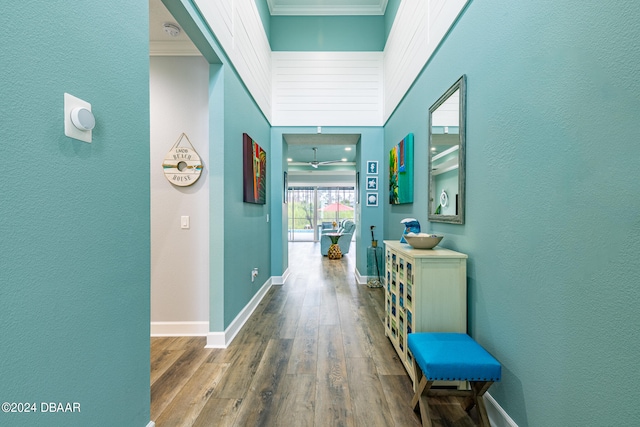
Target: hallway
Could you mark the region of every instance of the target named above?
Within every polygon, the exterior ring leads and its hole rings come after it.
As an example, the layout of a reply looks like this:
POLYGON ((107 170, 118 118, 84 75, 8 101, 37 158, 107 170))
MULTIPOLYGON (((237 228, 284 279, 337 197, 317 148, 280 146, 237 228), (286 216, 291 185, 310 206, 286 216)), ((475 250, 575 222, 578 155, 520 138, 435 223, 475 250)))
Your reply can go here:
MULTIPOLYGON (((204 349, 205 337, 151 338, 151 417, 158 427, 179 426, 396 426, 421 426, 418 416, 408 407, 412 396, 411 382, 383 331, 383 290, 355 284, 355 253, 351 252, 340 260, 333 261, 319 255, 319 243, 297 242, 289 245, 291 275, 284 285, 272 287, 242 330, 227 349, 204 349)), ((444 400, 431 408, 434 426, 469 426, 474 424, 457 403, 444 400)))

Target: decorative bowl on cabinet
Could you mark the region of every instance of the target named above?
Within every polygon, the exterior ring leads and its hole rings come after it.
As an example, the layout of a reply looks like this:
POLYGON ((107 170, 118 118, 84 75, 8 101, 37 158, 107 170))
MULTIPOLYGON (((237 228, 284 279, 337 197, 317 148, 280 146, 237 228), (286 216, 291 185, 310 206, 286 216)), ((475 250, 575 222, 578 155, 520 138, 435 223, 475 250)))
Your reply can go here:
POLYGON ((409 233, 404 236, 409 245, 416 249, 431 249, 438 245, 444 237, 443 235, 422 233, 417 234, 413 233, 409 233))

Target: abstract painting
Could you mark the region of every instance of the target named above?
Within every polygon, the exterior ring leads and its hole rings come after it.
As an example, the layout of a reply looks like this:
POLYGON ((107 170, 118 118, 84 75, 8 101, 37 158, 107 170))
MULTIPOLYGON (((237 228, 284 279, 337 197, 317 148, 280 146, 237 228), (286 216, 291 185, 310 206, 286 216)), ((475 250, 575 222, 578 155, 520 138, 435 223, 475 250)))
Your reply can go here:
POLYGON ((267 160, 265 150, 260 147, 250 136, 245 133, 243 135, 243 201, 249 203, 262 204, 266 204, 266 178, 267 160))
POLYGON ((410 133, 390 150, 389 171, 389 200, 390 204, 396 204, 413 203, 413 134, 410 133))

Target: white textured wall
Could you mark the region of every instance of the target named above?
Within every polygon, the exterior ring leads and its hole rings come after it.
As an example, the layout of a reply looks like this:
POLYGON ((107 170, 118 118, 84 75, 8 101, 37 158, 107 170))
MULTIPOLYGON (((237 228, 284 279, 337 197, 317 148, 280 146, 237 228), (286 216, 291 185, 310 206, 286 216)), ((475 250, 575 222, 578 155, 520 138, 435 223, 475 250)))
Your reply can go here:
POLYGON ((267 119, 271 120, 271 102, 272 98, 271 79, 271 50, 254 0, 194 0, 195 3, 217 38, 259 107, 267 119))
POLYGON ((384 122, 388 119, 413 83, 444 36, 464 7, 468 0, 402 0, 384 50, 384 122))
POLYGON ((402 0, 383 52, 271 52, 255 2, 251 0, 228 0, 222 1, 194 0, 198 7, 263 113, 273 126, 382 126, 393 112, 468 1, 464 0, 402 0))
MULTIPOLYGON (((208 142, 209 133, 208 122, 209 64, 201 57, 151 57, 150 61, 151 215, 151 310, 152 334, 206 334, 208 330, 209 308, 209 185, 207 178, 209 153, 208 142), (197 183, 187 187, 176 187, 165 178, 161 165, 164 157, 182 132, 186 133, 204 163, 204 170, 197 183), (190 230, 180 229, 180 218, 184 215, 190 216, 190 230)), ((131 140, 132 144, 145 142, 131 140)))
POLYGON ((273 94, 273 126, 380 126, 382 122, 382 99, 383 75, 382 52, 272 52, 273 94))

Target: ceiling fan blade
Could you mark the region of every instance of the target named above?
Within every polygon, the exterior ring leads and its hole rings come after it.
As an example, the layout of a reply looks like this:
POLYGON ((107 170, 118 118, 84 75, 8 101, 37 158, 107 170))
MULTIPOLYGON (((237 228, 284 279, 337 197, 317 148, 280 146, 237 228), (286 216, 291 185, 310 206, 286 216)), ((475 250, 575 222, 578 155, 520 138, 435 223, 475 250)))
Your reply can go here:
POLYGON ((316 169, 320 166, 333 164, 336 163, 346 163, 342 160, 320 161, 317 160, 317 152, 318 148, 317 147, 313 147, 312 149, 314 153, 313 160, 306 163, 316 169))
POLYGON ((343 161, 341 160, 333 160, 331 161, 326 161, 318 162, 319 165, 325 165, 337 163, 343 163, 343 161))

